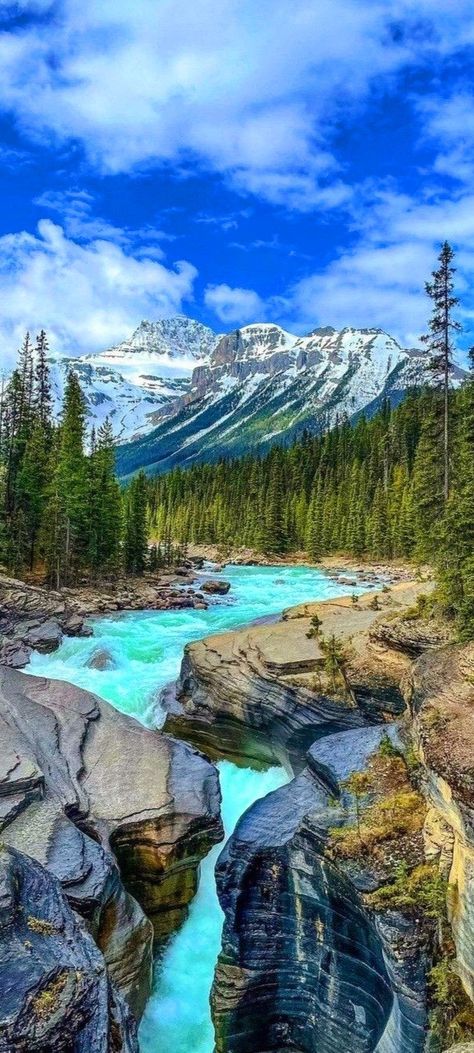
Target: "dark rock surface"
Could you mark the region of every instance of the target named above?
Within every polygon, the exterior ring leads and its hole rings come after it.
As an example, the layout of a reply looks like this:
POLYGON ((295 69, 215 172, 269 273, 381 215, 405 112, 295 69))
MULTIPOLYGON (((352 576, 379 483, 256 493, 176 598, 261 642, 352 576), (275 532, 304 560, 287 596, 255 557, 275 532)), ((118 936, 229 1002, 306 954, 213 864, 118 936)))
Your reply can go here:
POLYGON ((217 771, 189 747, 160 734, 149 731, 89 693, 69 684, 30 676, 6 668, 0 669, 0 829, 3 842, 34 857, 59 879, 69 902, 85 919, 105 957, 114 982, 139 1016, 150 988, 152 921, 159 940, 168 937, 182 920, 196 888, 199 860, 222 835, 219 813, 220 800, 217 771))
POLYGON ((207 579, 201 583, 201 590, 206 593, 212 595, 226 595, 230 590, 231 586, 229 582, 223 580, 207 579))
POLYGON ((74 603, 59 592, 50 591, 0 575, 0 663, 15 668, 21 668, 27 664, 33 648, 48 653, 59 646, 63 633, 67 635, 88 635, 91 631, 84 624, 84 620, 74 603))
POLYGON ((217 1053, 267 1053, 289 1049, 305 1053, 420 1053, 424 1044, 425 1004, 424 962, 415 930, 406 918, 394 913, 375 919, 343 868, 323 855, 327 830, 335 821, 331 799, 339 783, 351 771, 365 765, 368 755, 379 743, 382 729, 373 727, 331 736, 311 748, 306 769, 287 785, 253 805, 242 818, 219 859, 216 870, 220 902, 225 913, 224 934, 212 994, 217 1053))
POLYGON ((87 663, 88 667, 101 671, 108 670, 115 668, 115 662, 113 657, 106 649, 99 649, 94 651, 87 663))
POLYGON ((58 882, 39 864, 22 853, 3 847, 0 851, 0 1053, 134 1053, 138 1053, 135 1023, 125 1002, 115 991, 109 979, 103 957, 83 923, 70 908, 58 882))

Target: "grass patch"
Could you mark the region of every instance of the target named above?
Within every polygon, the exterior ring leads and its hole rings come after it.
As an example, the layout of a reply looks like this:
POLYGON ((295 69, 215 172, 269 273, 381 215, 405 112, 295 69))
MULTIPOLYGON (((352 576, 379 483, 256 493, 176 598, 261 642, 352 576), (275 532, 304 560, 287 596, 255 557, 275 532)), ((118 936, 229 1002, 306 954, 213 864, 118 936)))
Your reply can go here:
POLYGON ((472 1041, 474 1037, 474 1007, 465 990, 456 969, 455 958, 443 957, 432 969, 429 976, 429 985, 431 994, 432 1008, 430 1014, 430 1037, 433 1053, 438 1053, 455 1043, 472 1041))
POLYGON ((420 837, 426 814, 426 803, 423 797, 413 786, 410 780, 407 764, 388 736, 384 736, 378 750, 371 756, 366 771, 352 773, 342 786, 352 796, 353 810, 347 815, 348 821, 330 829, 328 848, 331 855, 344 859, 349 859, 367 855, 376 860, 383 860, 386 845, 395 843, 395 854, 403 861, 405 848, 408 852, 414 837, 420 837))
POLYGON ((32 1000, 32 1010, 36 1017, 43 1020, 48 1018, 58 1006, 58 997, 65 988, 68 978, 68 972, 65 971, 60 973, 51 981, 49 985, 43 988, 32 1000))
POLYGON ((421 911, 427 918, 442 920, 446 919, 446 905, 447 883, 440 875, 435 864, 421 864, 410 870, 404 862, 397 867, 393 880, 367 896, 366 901, 375 911, 390 910, 399 910, 405 913, 417 913, 421 911))
POLYGON ((57 934, 60 930, 47 920, 41 919, 35 916, 29 915, 26 920, 27 927, 32 931, 38 934, 52 936, 57 934))

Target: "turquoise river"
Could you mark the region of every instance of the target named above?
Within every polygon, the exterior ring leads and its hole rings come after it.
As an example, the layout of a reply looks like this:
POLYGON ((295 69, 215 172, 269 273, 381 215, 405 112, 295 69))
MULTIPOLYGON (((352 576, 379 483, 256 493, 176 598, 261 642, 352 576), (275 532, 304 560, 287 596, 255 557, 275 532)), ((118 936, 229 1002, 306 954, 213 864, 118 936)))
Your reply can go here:
MULTIPOLYGON (((159 612, 132 612, 103 617, 92 622, 94 634, 91 638, 68 638, 53 655, 33 655, 27 672, 66 680, 96 693, 148 726, 159 726, 163 716, 159 703, 160 689, 177 678, 184 645, 213 633, 227 631, 259 619, 277 615, 285 608, 307 600, 326 599, 350 592, 347 586, 340 586, 316 569, 301 567, 233 567, 226 567, 223 577, 231 583, 230 595, 212 601, 208 609, 159 612), (88 661, 96 649, 105 649, 113 657, 113 668, 101 671, 88 667, 88 661)), ((153 991, 140 1027, 140 1053, 212 1053, 214 1036, 208 1007, 215 962, 219 951, 223 917, 217 899, 214 877, 214 868, 221 845, 212 851, 202 864, 199 890, 183 927, 171 941, 155 972, 153 991)), ((222 761, 218 766, 220 774, 224 828, 228 838, 242 814, 252 803, 284 783, 287 777, 280 767, 258 772, 222 761)))

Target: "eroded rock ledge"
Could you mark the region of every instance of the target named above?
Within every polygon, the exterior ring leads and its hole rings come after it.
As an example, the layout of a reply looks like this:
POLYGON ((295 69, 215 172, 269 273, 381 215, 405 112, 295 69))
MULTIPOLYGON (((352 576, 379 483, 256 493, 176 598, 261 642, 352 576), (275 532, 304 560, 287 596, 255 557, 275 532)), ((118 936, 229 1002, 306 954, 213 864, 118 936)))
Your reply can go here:
POLYGON ((448 646, 433 654, 422 657, 414 666, 407 684, 406 694, 411 709, 416 746, 425 772, 425 792, 431 806, 425 832, 427 854, 438 862, 450 885, 448 900, 452 930, 456 947, 457 967, 470 998, 474 1000, 474 660, 474 643, 461 646, 448 646))
POLYGON ((81 919, 69 906, 58 881, 30 857, 4 846, 0 851, 0 1053, 47 1053, 73 1050, 77 1053, 137 1053, 136 1025, 129 1009, 110 981, 103 957, 81 919))
POLYGON ((199 861, 222 836, 217 770, 190 747, 158 733, 152 733, 89 693, 66 683, 28 676, 10 669, 0 668, 0 827, 3 844, 34 857, 59 882, 70 906, 82 916, 105 958, 112 981, 138 1017, 150 990, 152 923, 158 940, 164 940, 178 927, 196 890, 199 861))
MULTIPOLYGON (((164 699, 169 712, 164 729, 194 743, 210 757, 227 757, 238 763, 261 765, 278 762, 297 769, 310 745, 322 736, 383 721, 403 713, 405 705, 400 685, 411 664, 411 656, 398 640, 390 642, 390 618, 414 604, 426 585, 402 584, 385 593, 366 594, 354 605, 351 598, 302 605, 287 611, 282 622, 270 625, 257 625, 240 631, 210 637, 187 645, 175 696, 164 699), (348 652, 347 673, 351 696, 344 699, 326 691, 321 680, 321 651, 317 640, 307 638, 313 616, 320 618, 322 635, 327 638, 334 634, 342 641, 348 652)), ((433 630, 423 636, 417 623, 407 624, 404 631, 405 641, 411 636, 417 655, 432 644, 433 630)))

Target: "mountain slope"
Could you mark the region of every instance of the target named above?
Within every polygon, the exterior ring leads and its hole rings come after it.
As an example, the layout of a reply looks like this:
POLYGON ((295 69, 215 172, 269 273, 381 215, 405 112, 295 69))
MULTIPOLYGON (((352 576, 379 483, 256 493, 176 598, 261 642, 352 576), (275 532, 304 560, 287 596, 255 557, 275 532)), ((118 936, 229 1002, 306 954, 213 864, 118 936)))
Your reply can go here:
POLYGON ((177 464, 188 465, 197 460, 214 460, 223 454, 235 456, 247 450, 265 446, 273 441, 287 441, 307 427, 311 430, 334 421, 337 414, 355 415, 365 408, 376 406, 383 396, 398 401, 405 390, 425 380, 425 357, 421 351, 403 348, 391 337, 379 329, 358 330, 350 328, 337 331, 329 327, 315 330, 305 337, 294 336, 274 324, 248 325, 221 338, 206 360, 197 365, 193 372, 190 389, 175 402, 163 408, 155 430, 134 442, 121 445, 118 450, 118 471, 124 478, 143 466, 149 474, 157 474, 177 464))
POLYGON ((89 425, 97 428, 108 416, 111 420, 115 436, 122 441, 147 432, 157 423, 157 415, 169 404, 185 394, 190 387, 192 372, 197 365, 206 361, 220 338, 207 327, 194 320, 178 316, 156 322, 143 321, 128 340, 98 354, 85 355, 78 358, 58 357, 50 360, 51 376, 55 410, 59 412, 67 374, 71 368, 76 372, 85 396, 89 425))

